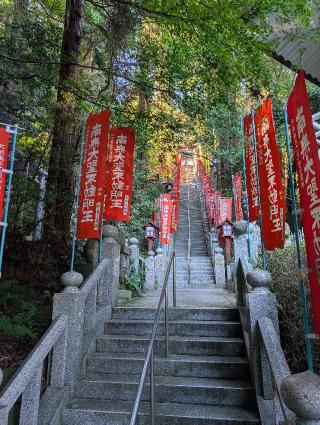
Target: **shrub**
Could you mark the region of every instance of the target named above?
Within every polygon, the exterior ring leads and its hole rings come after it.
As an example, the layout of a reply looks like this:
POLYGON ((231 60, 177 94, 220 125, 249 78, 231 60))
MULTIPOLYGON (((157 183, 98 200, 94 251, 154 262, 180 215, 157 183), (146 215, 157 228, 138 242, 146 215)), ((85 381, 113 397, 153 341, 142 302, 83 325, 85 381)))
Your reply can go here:
MULTIPOLYGON (((307 361, 302 313, 302 306, 300 294, 299 271, 297 265, 295 244, 284 249, 272 251, 266 253, 267 267, 272 276, 272 284, 271 289, 277 296, 281 341, 290 368, 293 373, 301 372, 307 369, 307 361)), ((319 367, 319 346, 318 341, 313 344, 313 357, 315 367, 319 367)), ((308 309, 308 317, 312 319, 312 314, 310 301, 309 286, 305 283, 305 289, 307 297, 308 309)), ((306 264, 306 256, 304 246, 301 247, 303 264, 306 264)), ((311 330, 313 325, 311 320, 311 330)))
MULTIPOLYGON (((129 275, 122 278, 120 284, 121 285, 126 287, 126 289, 131 290, 134 296, 139 296, 144 289, 145 287, 145 268, 143 267, 140 268, 139 272, 136 272, 135 268, 132 267, 130 273, 129 275)), ((131 266, 132 266, 134 260, 131 256, 130 260, 131 266)))

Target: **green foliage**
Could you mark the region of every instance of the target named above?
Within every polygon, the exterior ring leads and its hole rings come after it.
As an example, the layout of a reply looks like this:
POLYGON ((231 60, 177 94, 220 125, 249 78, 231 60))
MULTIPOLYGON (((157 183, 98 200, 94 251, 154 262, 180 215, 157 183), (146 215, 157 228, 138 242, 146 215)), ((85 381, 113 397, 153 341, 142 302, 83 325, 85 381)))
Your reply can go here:
POLYGON ((142 161, 136 158, 133 180, 133 194, 132 203, 131 220, 122 227, 127 237, 135 236, 140 239, 143 235, 143 231, 142 227, 146 222, 146 221, 152 217, 152 214, 155 209, 155 199, 158 197, 162 190, 162 186, 156 181, 150 178, 148 171, 143 165, 142 161))
MULTIPOLYGON (((272 276, 272 285, 271 290, 276 294, 278 307, 280 328, 281 340, 284 351, 291 370, 293 373, 305 371, 307 367, 304 332, 302 316, 302 308, 299 287, 299 272, 296 261, 296 252, 293 244, 287 248, 280 250, 271 251, 267 252, 267 268, 272 276)), ((313 351, 315 365, 319 365, 320 355, 318 344, 314 344, 313 351)), ((312 317, 308 285, 305 286, 308 299, 308 308, 309 312, 308 317, 312 317)), ((304 248, 302 247, 303 261, 305 264, 306 258, 304 248)))
POLYGON ((0 314, 0 330, 9 336, 19 339, 24 340, 24 339, 33 340, 38 336, 38 334, 35 329, 35 325, 34 321, 30 318, 29 311, 27 311, 25 316, 22 311, 19 316, 12 319, 9 315, 0 314))
MULTIPOLYGON (((127 288, 125 289, 131 290, 134 296, 138 296, 141 295, 141 291, 143 291, 145 287, 145 268, 141 267, 139 271, 140 272, 137 272, 132 268, 129 275, 123 278, 122 279, 120 283, 123 286, 127 288)), ((130 259, 131 264, 132 266, 133 260, 134 259, 130 259)))
POLYGON ((6 280, 1 283, 0 308, 0 330, 10 337, 23 340, 34 340, 40 335, 47 326, 50 320, 50 311, 44 308, 39 297, 37 300, 31 299, 27 301, 25 300, 28 299, 27 288, 17 281, 6 280))

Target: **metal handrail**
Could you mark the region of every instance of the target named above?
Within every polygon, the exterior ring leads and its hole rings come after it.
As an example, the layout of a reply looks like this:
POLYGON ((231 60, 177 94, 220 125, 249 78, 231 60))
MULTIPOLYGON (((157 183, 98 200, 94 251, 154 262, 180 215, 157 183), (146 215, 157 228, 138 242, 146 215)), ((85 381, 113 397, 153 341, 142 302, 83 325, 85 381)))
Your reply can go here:
POLYGON ((191 248, 191 239, 190 220, 190 185, 188 185, 188 209, 187 207, 188 215, 188 284, 190 284, 190 278, 191 280, 190 273, 190 266, 191 248))
POLYGON ((138 412, 149 365, 150 365, 150 424, 155 425, 154 406, 154 342, 160 319, 160 315, 163 301, 165 298, 165 330, 166 352, 166 358, 169 354, 169 336, 168 295, 168 282, 172 264, 173 266, 173 307, 176 307, 176 258, 174 250, 170 256, 166 272, 162 290, 154 322, 152 331, 145 358, 137 393, 130 420, 130 425, 135 425, 137 420, 138 412))

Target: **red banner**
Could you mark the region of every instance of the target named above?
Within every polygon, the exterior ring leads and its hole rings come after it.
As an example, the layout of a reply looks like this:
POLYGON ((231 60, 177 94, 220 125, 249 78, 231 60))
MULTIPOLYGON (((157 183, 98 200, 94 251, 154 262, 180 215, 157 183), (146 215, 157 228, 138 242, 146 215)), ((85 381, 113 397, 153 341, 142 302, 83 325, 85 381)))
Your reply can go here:
POLYGON ((233 189, 235 201, 235 209, 236 221, 238 221, 243 220, 242 201, 242 177, 240 173, 234 175, 233 182, 233 189))
POLYGON ((232 198, 228 198, 222 197, 220 199, 220 209, 219 207, 220 217, 219 224, 223 223, 227 218, 230 221, 232 221, 232 198))
POLYGON ((211 182, 209 177, 201 160, 198 158, 197 164, 200 183, 200 188, 202 193, 202 197, 204 201, 207 214, 210 226, 217 225, 215 221, 215 204, 216 192, 211 186, 211 182))
POLYGON ((132 180, 134 159, 135 129, 130 127, 124 128, 110 128, 110 137, 108 146, 107 159, 106 187, 105 191, 106 197, 104 218, 109 221, 117 221, 128 222, 130 219, 132 190, 132 180))
POLYGON ((292 142, 295 163, 298 175, 298 181, 300 196, 300 200, 302 211, 302 223, 304 231, 307 255, 309 282, 314 316, 315 332, 320 334, 320 222, 320 166, 319 153, 315 135, 313 128, 312 115, 306 88, 303 71, 299 71, 295 83, 293 90, 289 96, 287 106, 292 142))
POLYGON ((255 115, 255 122, 257 146, 259 177, 261 200, 262 222, 262 234, 265 250, 271 250, 284 247, 285 231, 285 196, 281 172, 281 167, 280 156, 277 145, 272 110, 272 103, 271 99, 266 99, 263 103, 261 107, 256 110, 255 115))
POLYGON ((10 134, 4 128, 0 128, 0 220, 3 221, 3 212, 4 202, 6 187, 6 179, 7 173, 2 170, 7 170, 8 162, 8 152, 9 148, 10 134))
POLYGON ((171 230, 170 228, 171 233, 175 233, 177 231, 178 223, 179 206, 180 188, 181 167, 181 160, 178 164, 176 171, 176 174, 173 187, 173 198, 172 213, 171 230))
POLYGON ((245 154, 246 175, 247 179, 247 195, 249 208, 249 212, 250 222, 257 220, 259 216, 258 195, 258 191, 255 159, 254 146, 253 133, 252 122, 252 118, 251 114, 244 116, 243 124, 244 132, 245 154))
POLYGON ((77 239, 95 238, 100 239, 103 208, 106 165, 106 159, 109 119, 110 113, 108 109, 97 114, 91 115, 90 114, 86 122, 85 139, 81 175, 78 210, 77 233, 77 239))
POLYGON ((172 214, 172 206, 173 202, 171 197, 172 196, 168 194, 166 195, 162 195, 161 200, 161 209, 160 230, 160 243, 164 245, 166 245, 170 243, 170 233, 172 214))

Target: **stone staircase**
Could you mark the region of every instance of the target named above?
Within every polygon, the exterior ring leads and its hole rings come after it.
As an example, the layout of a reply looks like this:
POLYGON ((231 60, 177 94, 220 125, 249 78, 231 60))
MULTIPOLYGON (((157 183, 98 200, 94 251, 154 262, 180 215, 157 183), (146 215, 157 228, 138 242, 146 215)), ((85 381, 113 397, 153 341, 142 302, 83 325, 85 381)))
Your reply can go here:
POLYGON ((198 185, 193 183, 181 185, 180 190, 179 222, 175 242, 175 250, 177 258, 177 287, 184 288, 190 287, 209 288, 214 285, 214 273, 211 259, 208 254, 205 240, 205 236, 200 207, 198 185), (191 253, 190 262, 190 268, 188 265, 188 244, 189 230, 188 207, 188 189, 189 191, 189 204, 190 226, 191 253), (189 277, 189 270, 190 272, 190 280, 189 277))
MULTIPOLYGON (((160 322, 158 335, 155 342, 155 397, 156 425, 238 425, 261 424, 256 412, 254 391, 249 379, 249 370, 237 308, 178 308, 170 311, 170 357, 164 357, 164 323, 160 322)), ((149 340, 155 314, 155 308, 118 307, 113 310, 112 319, 105 324, 105 334, 97 338, 96 351, 87 358, 86 370, 75 390, 75 397, 63 411, 61 425, 129 425, 130 417, 143 365, 145 353, 149 340)), ((139 413, 138 425, 149 425, 149 383, 147 378, 139 413)))

